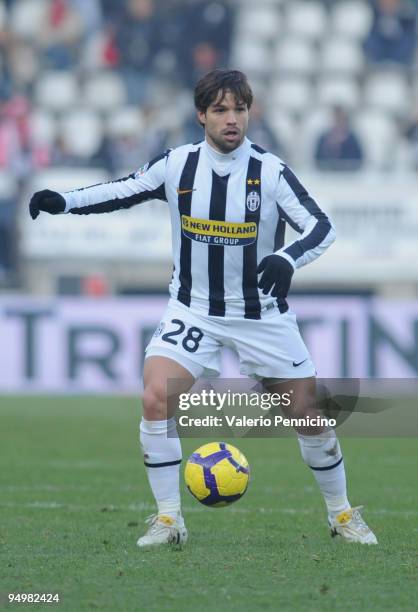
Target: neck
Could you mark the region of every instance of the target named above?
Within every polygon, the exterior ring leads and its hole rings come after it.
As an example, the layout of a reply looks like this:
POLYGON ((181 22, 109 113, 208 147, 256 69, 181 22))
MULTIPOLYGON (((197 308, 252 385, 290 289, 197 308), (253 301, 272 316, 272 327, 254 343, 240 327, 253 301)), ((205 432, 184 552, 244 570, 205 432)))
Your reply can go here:
POLYGON ((205 142, 208 149, 209 153, 219 160, 224 160, 226 161, 230 159, 234 159, 238 155, 245 149, 247 148, 247 144, 248 142, 246 138, 234 149, 229 151, 222 151, 214 144, 212 140, 205 137, 205 142))

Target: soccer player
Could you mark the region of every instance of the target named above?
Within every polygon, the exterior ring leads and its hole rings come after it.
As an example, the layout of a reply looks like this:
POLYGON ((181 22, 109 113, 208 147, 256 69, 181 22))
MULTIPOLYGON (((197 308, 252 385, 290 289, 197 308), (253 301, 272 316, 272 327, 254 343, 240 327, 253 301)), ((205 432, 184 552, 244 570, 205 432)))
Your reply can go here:
MULTIPOLYGON (((166 151, 133 174, 115 181, 62 193, 45 190, 35 193, 30 201, 30 214, 34 220, 40 212, 81 214, 106 213, 156 199, 167 201, 171 215, 174 270, 170 286, 170 299, 163 318, 146 350, 144 374, 143 417, 140 424, 140 440, 149 481, 157 506, 157 512, 151 520, 147 533, 138 540, 139 547, 187 541, 187 533, 180 507, 179 473, 182 454, 172 407, 167 403, 167 381, 174 378, 186 392, 200 376, 219 375, 221 347, 230 346, 238 353, 242 373, 263 381, 270 392, 280 392, 282 380, 292 380, 293 404, 284 410, 287 417, 312 416, 315 412, 315 368, 286 299, 295 269, 312 262, 324 252, 334 240, 335 234, 332 224, 287 165, 246 138, 252 95, 246 76, 239 71, 218 69, 207 74, 197 84, 194 97, 198 119, 204 130, 204 140, 166 151), (287 245, 283 240, 286 222, 301 235, 287 245)), ((296 428, 303 460, 311 468, 325 501, 331 533, 351 542, 377 543, 376 537, 364 522, 358 508, 352 508, 347 498, 345 469, 339 443, 334 430, 317 427, 296 428)))

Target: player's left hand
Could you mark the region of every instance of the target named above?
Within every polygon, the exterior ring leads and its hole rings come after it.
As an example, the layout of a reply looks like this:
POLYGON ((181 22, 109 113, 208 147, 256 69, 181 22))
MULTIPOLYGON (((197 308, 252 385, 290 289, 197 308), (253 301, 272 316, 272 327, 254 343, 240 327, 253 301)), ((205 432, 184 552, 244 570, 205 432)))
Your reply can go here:
POLYGON ((276 254, 272 254, 265 257, 260 263, 257 269, 258 274, 263 273, 258 283, 258 287, 262 289, 262 293, 266 295, 270 293, 272 297, 282 298, 286 298, 289 291, 294 269, 287 259, 276 254))

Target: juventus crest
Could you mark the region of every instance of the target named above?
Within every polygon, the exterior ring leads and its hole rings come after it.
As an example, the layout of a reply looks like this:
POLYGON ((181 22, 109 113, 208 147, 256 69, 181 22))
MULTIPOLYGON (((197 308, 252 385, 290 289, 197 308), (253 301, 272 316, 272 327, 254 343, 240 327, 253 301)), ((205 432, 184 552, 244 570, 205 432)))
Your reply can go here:
POLYGON ((248 193, 246 201, 246 205, 248 209, 252 212, 256 211, 260 205, 260 198, 259 194, 255 191, 252 191, 248 193))

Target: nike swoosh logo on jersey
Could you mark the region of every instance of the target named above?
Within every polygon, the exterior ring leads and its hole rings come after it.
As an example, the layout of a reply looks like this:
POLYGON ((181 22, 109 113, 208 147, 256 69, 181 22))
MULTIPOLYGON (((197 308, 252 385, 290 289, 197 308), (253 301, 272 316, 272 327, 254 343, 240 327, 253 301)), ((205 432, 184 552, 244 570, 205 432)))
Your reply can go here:
POLYGON ((181 189, 177 188, 177 191, 178 195, 182 195, 194 192, 197 189, 181 189))
POLYGON ((300 362, 296 363, 297 362, 293 361, 293 367, 297 367, 301 365, 302 364, 307 361, 307 358, 306 358, 300 362))

